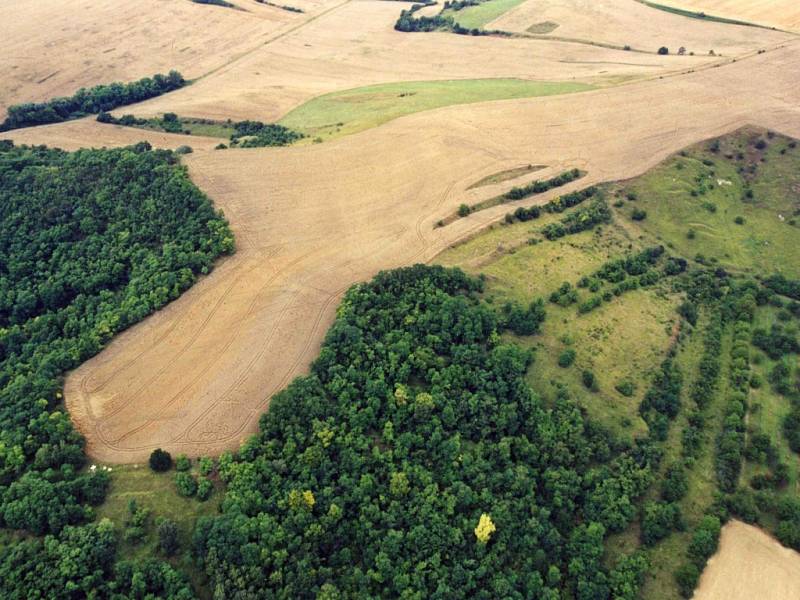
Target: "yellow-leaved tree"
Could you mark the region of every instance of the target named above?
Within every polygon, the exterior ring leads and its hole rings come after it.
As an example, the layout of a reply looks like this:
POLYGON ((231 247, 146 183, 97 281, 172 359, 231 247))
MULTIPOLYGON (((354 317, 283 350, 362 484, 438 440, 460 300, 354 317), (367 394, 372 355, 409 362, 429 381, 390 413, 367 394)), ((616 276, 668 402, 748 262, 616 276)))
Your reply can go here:
POLYGON ((492 534, 496 531, 496 527, 489 514, 483 513, 480 518, 479 522, 474 531, 474 532, 479 543, 486 544, 489 540, 492 534))

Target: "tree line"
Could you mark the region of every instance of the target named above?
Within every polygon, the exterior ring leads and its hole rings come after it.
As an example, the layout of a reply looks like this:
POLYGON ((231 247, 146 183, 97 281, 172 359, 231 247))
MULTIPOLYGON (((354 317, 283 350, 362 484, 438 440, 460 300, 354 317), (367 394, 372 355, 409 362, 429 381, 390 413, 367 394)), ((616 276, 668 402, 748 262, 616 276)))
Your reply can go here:
POLYGON ((39 103, 27 103, 10 106, 7 117, 0 126, 0 132, 19 128, 66 121, 83 117, 89 114, 95 114, 138 102, 173 91, 188 84, 179 72, 172 70, 166 75, 159 74, 128 83, 118 82, 80 89, 70 97, 62 97, 39 103))

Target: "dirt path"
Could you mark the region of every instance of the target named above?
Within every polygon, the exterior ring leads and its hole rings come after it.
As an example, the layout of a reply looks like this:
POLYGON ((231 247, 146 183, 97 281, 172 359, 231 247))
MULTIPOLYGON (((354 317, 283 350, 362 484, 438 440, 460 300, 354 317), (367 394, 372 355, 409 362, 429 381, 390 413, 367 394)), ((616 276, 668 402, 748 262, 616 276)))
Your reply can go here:
POLYGON ((723 528, 719 550, 709 561, 694 595, 694 600, 795 600, 800 597, 800 553, 787 549, 760 529, 738 521, 732 521, 723 528))
MULTIPOLYGON (((437 230, 433 225, 465 200, 478 201, 520 181, 465 191, 478 178, 525 163, 546 164, 548 168, 522 179, 544 178, 567 167, 587 169, 588 177, 560 192, 597 182, 636 176, 690 143, 751 123, 800 136, 800 52, 792 45, 710 70, 575 95, 458 106, 412 115, 368 131, 324 144, 285 148, 217 151, 198 149, 185 159, 194 180, 227 214, 235 232, 239 251, 171 305, 115 339, 107 349, 70 374, 65 384, 67 406, 88 442, 88 454, 98 461, 139 462, 155 447, 191 454, 213 454, 236 447, 253 431, 272 394, 309 368, 342 294, 350 284, 369 278, 379 270, 429 260, 447 246, 501 218, 509 208, 499 205, 437 230)), ((60 128, 15 132, 29 141, 47 142, 60 128)), ((536 199, 544 203, 556 191, 536 199)))

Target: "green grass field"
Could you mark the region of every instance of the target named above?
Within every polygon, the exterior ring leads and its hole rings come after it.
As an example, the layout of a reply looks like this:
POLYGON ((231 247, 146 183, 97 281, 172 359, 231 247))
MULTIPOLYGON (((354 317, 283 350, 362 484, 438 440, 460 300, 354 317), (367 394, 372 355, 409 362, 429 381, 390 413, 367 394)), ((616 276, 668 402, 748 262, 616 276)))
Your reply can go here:
POLYGON ((499 17, 506 12, 519 5, 526 0, 489 0, 474 6, 468 7, 458 11, 446 10, 442 12, 442 16, 452 16, 457 23, 466 28, 471 29, 478 29, 482 28, 499 17))
POLYGON ((306 134, 309 141, 325 141, 371 128, 405 115, 446 106, 496 100, 555 95, 585 91, 594 88, 588 84, 565 82, 546 82, 515 79, 468 79, 458 80, 403 82, 368 86, 322 95, 307 102, 288 113, 279 123, 306 134))
POLYGON ((639 224, 643 230, 687 258, 703 257, 728 269, 753 274, 781 272, 794 278, 800 274, 800 148, 789 146, 794 143, 780 136, 769 137, 753 132, 743 131, 724 139, 718 152, 710 152, 708 143, 693 147, 681 155, 674 156, 642 176, 619 187, 621 199, 631 192, 638 197, 634 201, 626 200, 617 213, 629 217, 635 208, 646 210, 647 218, 639 224), (767 144, 762 150, 755 146, 761 143, 767 144), (737 218, 745 219, 743 223, 737 224, 737 218))

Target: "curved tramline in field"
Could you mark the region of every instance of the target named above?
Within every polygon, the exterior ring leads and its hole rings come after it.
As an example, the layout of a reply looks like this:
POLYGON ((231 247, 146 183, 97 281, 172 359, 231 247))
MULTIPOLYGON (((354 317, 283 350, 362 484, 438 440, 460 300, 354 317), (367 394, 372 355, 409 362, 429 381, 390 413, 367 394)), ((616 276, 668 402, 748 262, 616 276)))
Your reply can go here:
POLYGON ((89 455, 104 461, 139 462, 156 446, 191 454, 210 454, 238 446, 255 427, 271 396, 310 364, 342 293, 351 283, 367 279, 379 270, 431 259, 442 249, 505 215, 515 203, 488 208, 437 230, 433 225, 466 201, 476 203, 537 178, 542 180, 574 167, 588 173, 582 180, 537 197, 536 203, 599 182, 636 176, 679 148, 752 122, 800 135, 799 93, 793 75, 800 62, 792 46, 705 72, 569 96, 458 106, 417 114, 326 144, 287 148, 196 152, 185 159, 193 179, 226 212, 236 236, 239 251, 174 303, 113 341, 109 348, 68 376, 65 389, 68 408, 87 438, 89 455), (534 161, 549 167, 518 179, 466 190, 478 179, 534 161), (740 90, 736 103, 728 101, 733 90, 740 90))

